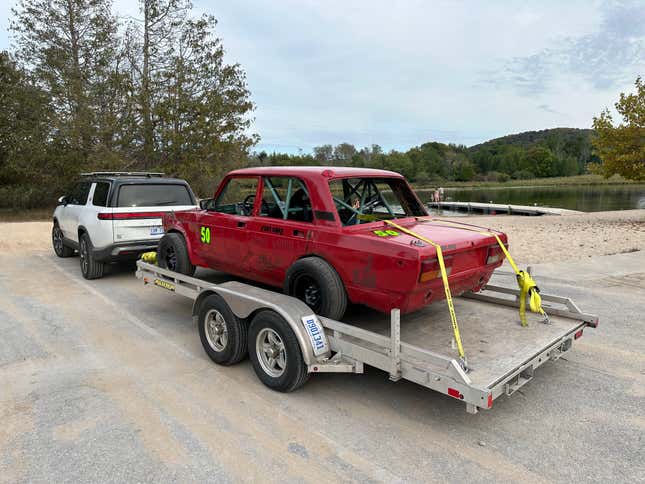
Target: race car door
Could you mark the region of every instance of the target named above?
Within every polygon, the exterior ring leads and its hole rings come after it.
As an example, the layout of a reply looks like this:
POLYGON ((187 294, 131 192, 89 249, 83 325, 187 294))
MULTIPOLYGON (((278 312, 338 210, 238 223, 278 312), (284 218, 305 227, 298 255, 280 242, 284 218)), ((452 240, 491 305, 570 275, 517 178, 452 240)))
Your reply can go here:
POLYGON ((234 176, 229 178, 208 209, 201 211, 193 228, 192 240, 200 247, 199 251, 203 258, 214 268, 237 275, 246 276, 249 269, 249 239, 248 228, 250 217, 253 211, 259 183, 259 177, 234 176))
POLYGON ((303 181, 294 177, 262 177, 262 196, 257 207, 259 211, 249 222, 249 237, 250 262, 255 278, 269 284, 281 286, 289 266, 299 258, 306 254, 313 227, 312 207, 307 188, 303 181))

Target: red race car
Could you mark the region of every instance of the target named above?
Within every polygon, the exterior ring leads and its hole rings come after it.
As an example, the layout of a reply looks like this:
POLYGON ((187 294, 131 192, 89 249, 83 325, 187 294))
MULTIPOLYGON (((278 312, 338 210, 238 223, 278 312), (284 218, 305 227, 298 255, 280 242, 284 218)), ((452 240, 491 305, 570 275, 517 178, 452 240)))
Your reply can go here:
MULTIPOLYGON (((168 213, 163 219, 165 234, 159 244, 157 258, 160 266, 192 276, 196 266, 211 268, 279 288, 307 303, 317 314, 335 319, 342 318, 348 302, 363 304, 384 312, 398 307, 404 314, 445 298, 436 250, 433 246, 388 224, 384 220, 393 220, 397 225, 441 245, 452 295, 481 289, 488 281, 494 269, 502 264, 504 256, 494 236, 434 222, 427 218, 427 211, 403 176, 394 172, 371 169, 332 167, 268 167, 234 170, 224 178, 212 199, 201 200, 200 209, 168 213)), ((499 234, 501 240, 507 244, 506 234, 499 234)))

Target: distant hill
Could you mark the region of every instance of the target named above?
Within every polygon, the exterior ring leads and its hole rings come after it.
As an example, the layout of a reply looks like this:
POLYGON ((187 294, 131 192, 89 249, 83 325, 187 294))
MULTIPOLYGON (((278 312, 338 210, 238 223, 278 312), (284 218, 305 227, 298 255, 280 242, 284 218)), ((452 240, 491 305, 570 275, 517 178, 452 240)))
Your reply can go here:
POLYGON ((585 144, 589 143, 594 130, 590 129, 582 129, 561 127, 536 131, 528 131, 492 139, 482 143, 469 147, 468 150, 473 153, 478 151, 485 147, 489 147, 493 145, 511 145, 526 148, 539 144, 548 142, 557 137, 567 143, 576 140, 584 140, 585 144))

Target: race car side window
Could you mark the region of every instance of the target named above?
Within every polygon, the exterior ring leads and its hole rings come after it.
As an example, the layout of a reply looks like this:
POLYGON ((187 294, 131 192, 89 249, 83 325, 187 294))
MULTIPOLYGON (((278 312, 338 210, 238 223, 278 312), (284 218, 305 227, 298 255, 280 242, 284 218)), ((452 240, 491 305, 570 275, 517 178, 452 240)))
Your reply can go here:
POLYGON ((252 214, 256 194, 258 186, 258 177, 236 177, 229 180, 213 204, 213 211, 235 215, 241 215, 248 216, 252 214))
POLYGON ((311 202, 307 188, 303 181, 298 178, 292 177, 263 177, 263 183, 262 200, 260 210, 260 216, 265 217, 304 222, 312 222, 313 218, 311 202))

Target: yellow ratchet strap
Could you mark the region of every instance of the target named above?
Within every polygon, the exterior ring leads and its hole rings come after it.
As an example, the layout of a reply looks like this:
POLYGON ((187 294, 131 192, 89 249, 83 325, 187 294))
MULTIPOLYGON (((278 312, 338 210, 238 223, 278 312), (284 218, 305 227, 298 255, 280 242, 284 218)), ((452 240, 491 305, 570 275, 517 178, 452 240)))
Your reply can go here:
POLYGON ((147 263, 154 264, 156 264, 156 257, 157 253, 153 251, 149 252, 146 252, 141 255, 141 260, 147 263))
POLYGON ((418 220, 432 222, 450 226, 459 229, 476 232, 482 235, 495 237, 496 240, 516 274, 516 277, 520 291, 520 306, 519 311, 521 323, 524 327, 528 325, 526 317, 526 303, 527 295, 529 295, 529 307, 532 312, 541 314, 544 318, 545 323, 549 321, 548 315, 543 309, 541 305, 541 299, 538 286, 529 273, 519 269, 506 247, 497 234, 492 232, 479 230, 461 223, 437 219, 431 219, 419 218, 418 220))
POLYGON ((442 250, 440 245, 420 235, 397 224, 389 220, 383 220, 386 224, 390 225, 403 232, 429 244, 436 248, 437 258, 439 262, 441 275, 450 316, 455 340, 460 358, 462 362, 462 367, 466 370, 467 368, 467 364, 464 350, 462 345, 461 338, 456 315, 446 272, 442 250))

